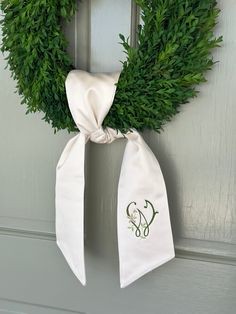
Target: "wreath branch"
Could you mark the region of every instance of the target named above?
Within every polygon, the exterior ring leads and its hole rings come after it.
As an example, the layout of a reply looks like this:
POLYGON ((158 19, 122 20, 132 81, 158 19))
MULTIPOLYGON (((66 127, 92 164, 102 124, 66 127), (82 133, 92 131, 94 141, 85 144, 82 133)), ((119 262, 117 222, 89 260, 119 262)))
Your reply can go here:
MULTIPOLYGON (((125 132, 133 128, 138 130, 151 129, 160 132, 164 124, 172 118, 179 110, 180 105, 187 103, 189 99, 197 95, 196 85, 206 81, 204 73, 212 68, 214 63, 211 53, 212 48, 218 47, 223 37, 215 37, 213 32, 220 11, 215 0, 136 0, 142 11, 143 26, 138 27, 138 47, 131 47, 129 41, 120 35, 121 42, 127 55, 127 59, 123 63, 123 69, 117 86, 117 90, 112 108, 104 121, 104 127, 110 127, 125 132)), ((68 72, 73 69, 72 62, 66 51, 67 41, 61 29, 61 18, 68 20, 74 15, 76 8, 76 0, 30 0, 26 1, 18 0, 2 0, 0 6, 4 16, 1 22, 3 37, 1 50, 8 53, 6 58, 13 77, 17 83, 17 89, 22 98, 22 104, 27 104, 27 112, 43 112, 45 121, 51 124, 55 131, 66 128, 69 132, 78 131, 68 108, 64 84, 68 72)))

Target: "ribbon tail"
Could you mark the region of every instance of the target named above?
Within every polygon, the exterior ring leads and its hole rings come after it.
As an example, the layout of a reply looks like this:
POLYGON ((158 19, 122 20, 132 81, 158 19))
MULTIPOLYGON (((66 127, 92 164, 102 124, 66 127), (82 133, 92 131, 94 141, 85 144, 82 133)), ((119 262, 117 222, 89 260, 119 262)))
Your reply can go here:
POLYGON ((166 189, 164 179, 158 162, 155 156, 138 132, 135 131, 127 136, 128 140, 123 159, 118 189, 118 196, 117 221, 120 273, 120 282, 121 288, 125 287, 155 268, 160 266, 170 260, 175 256, 168 204, 166 189))
POLYGON ((57 165, 56 182, 56 234, 57 244, 63 254, 71 269, 84 286, 86 283, 85 266, 84 257, 84 188, 85 184, 84 173, 85 147, 86 137, 81 133, 69 141, 64 150, 57 165))

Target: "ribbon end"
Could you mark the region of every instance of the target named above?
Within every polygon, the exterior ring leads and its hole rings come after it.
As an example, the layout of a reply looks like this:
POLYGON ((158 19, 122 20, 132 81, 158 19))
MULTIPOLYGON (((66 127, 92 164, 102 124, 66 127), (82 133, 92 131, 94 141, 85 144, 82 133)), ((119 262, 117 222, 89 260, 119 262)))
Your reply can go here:
POLYGON ((148 268, 141 271, 126 279, 120 279, 120 288, 125 288, 134 282, 138 279, 142 277, 153 270, 168 262, 174 258, 175 258, 175 253, 173 249, 173 252, 167 257, 166 258, 159 261, 153 265, 148 268))
MULTIPOLYGON (((69 252, 66 248, 61 242, 57 240, 56 243, 67 262, 71 270, 83 286, 86 286, 86 280, 85 267, 83 262, 78 265, 78 266, 75 264, 76 260, 75 261, 69 253, 69 252)), ((78 257, 78 261, 80 260, 78 257)))
POLYGON ((84 280, 80 280, 81 284, 84 286, 86 286, 87 285, 86 278, 84 280))

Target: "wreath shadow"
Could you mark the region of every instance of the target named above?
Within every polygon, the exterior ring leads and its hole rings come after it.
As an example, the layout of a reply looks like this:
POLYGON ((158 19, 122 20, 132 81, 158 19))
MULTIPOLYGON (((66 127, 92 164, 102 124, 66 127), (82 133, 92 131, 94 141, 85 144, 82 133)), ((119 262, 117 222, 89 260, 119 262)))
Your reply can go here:
POLYGON ((181 203, 177 188, 178 184, 177 175, 177 170, 172 158, 168 157, 170 153, 167 148, 160 139, 161 139, 161 135, 154 132, 155 131, 145 130, 142 135, 145 141, 151 149, 158 161, 160 165, 162 171, 166 186, 167 191, 169 208, 174 242, 176 242, 182 233, 183 229, 181 222, 182 218, 181 203))

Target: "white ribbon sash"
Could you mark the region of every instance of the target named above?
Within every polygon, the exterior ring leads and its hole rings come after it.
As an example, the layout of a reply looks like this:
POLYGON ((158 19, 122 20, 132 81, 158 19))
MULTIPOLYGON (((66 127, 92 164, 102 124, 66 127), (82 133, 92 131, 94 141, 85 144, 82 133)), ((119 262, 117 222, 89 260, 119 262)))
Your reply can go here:
MULTIPOLYGON (((174 258, 174 249, 165 184, 159 164, 153 153, 136 130, 124 134, 127 141, 122 164, 118 188, 117 222, 120 276, 120 287, 125 287, 148 272, 174 258)), ((72 270, 82 284, 86 284, 84 253, 84 190, 85 180, 84 176, 85 148, 86 142, 90 140, 96 143, 110 143, 119 138, 124 138, 124 135, 110 128, 103 129, 102 124, 113 102, 119 74, 92 74, 79 70, 75 70, 70 72, 66 80, 66 89, 69 106, 74 120, 79 129, 80 133, 70 140, 63 151, 57 166, 56 191, 56 231, 57 243, 72 270)))

